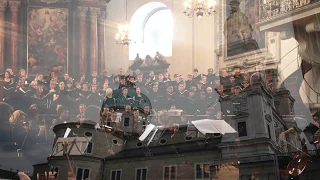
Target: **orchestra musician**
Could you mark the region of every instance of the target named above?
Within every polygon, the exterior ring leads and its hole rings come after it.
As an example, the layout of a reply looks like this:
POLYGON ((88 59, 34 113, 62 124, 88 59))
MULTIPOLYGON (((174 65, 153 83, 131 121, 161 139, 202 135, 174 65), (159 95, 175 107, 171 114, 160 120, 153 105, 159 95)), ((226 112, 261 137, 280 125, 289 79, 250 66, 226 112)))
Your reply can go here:
MULTIPOLYGON (((319 129, 320 123, 320 112, 316 112, 312 117, 313 117, 313 122, 309 123, 304 119, 300 118, 295 118, 296 122, 293 123, 292 127, 291 127, 287 130, 281 133, 279 137, 280 140, 284 140, 285 135, 288 134, 297 132, 298 133, 304 138, 310 139, 310 137, 308 137, 305 135, 305 131, 310 128, 315 127, 319 129)), ((306 148, 309 150, 313 149, 311 148, 313 147, 309 144, 313 142, 306 142, 306 148)), ((312 135, 315 136, 316 136, 316 134, 312 135)), ((313 145, 316 146, 316 144, 313 145)))
MULTIPOLYGON (((288 129, 280 134, 279 139, 285 141, 284 136, 291 133, 298 132, 300 136, 301 137, 306 136, 301 141, 302 150, 301 150, 293 145, 292 146, 296 148, 298 150, 296 154, 291 161, 290 161, 285 170, 279 170, 292 177, 296 177, 303 173, 304 169, 306 168, 308 163, 310 160, 311 156, 308 152, 308 150, 311 150, 310 145, 308 147, 308 143, 313 144, 317 149, 317 145, 319 141, 319 139, 314 139, 319 137, 320 113, 318 112, 313 115, 313 118, 314 122, 309 123, 309 124, 302 120, 306 120, 301 118, 299 119, 295 118, 297 123, 293 123, 293 126, 288 129), (310 133, 311 130, 311 135, 310 133), (308 140, 309 142, 306 141, 308 140)), ((287 143, 291 145, 291 144, 292 143, 288 142, 287 143)))

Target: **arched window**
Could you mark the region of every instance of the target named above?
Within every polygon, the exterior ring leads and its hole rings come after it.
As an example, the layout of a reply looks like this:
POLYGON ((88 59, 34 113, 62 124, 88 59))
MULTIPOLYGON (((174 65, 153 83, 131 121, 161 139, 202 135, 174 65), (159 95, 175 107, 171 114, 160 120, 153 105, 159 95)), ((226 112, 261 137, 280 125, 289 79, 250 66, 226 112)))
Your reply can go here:
POLYGON ((154 56, 158 50, 162 55, 167 57, 172 56, 172 50, 173 28, 173 20, 171 11, 162 3, 153 2, 145 5, 140 8, 136 12, 133 16, 130 23, 130 37, 134 43, 129 46, 129 59, 131 60, 135 59, 137 53, 139 53, 140 57, 143 58, 148 54, 154 56))

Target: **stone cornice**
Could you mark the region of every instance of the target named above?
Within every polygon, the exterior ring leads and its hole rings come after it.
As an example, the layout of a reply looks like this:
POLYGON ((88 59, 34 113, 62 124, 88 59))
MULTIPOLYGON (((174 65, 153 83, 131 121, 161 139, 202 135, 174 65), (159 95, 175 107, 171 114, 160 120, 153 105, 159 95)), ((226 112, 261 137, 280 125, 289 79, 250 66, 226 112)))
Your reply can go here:
POLYGON ((78 0, 78 6, 88 7, 99 8, 102 10, 106 10, 108 2, 110 1, 106 0, 108 1, 104 0, 78 0))
POLYGON ((20 4, 21 6, 21 1, 19 0, 10 0, 9 3, 10 11, 13 12, 18 12, 19 10, 20 4))
MULTIPOLYGON (((70 159, 71 158, 74 160, 80 161, 84 161, 93 162, 100 163, 103 159, 98 157, 87 155, 70 155, 70 159)), ((48 161, 49 163, 53 161, 59 161, 63 160, 67 161, 68 160, 66 156, 51 156, 48 161)))
POLYGON ((71 4, 71 1, 73 0, 42 0, 40 1, 48 4, 61 3, 66 3, 71 4))
POLYGON ((6 0, 0 0, 0 12, 4 12, 6 8, 7 4, 8 1, 6 0))
POLYGON ((242 144, 241 142, 240 146, 234 142, 224 142, 219 144, 218 147, 219 149, 226 148, 237 148, 245 146, 249 146, 261 144, 266 144, 271 146, 273 150, 278 151, 276 152, 281 152, 280 149, 280 147, 272 140, 266 137, 261 137, 263 138, 257 138, 245 140, 241 140, 242 144))
POLYGON ((279 91, 275 92, 275 97, 278 97, 275 99, 285 98, 283 97, 290 98, 288 99, 292 102, 295 102, 295 100, 291 95, 289 90, 285 89, 280 89, 279 91))
POLYGON ((228 69, 232 69, 237 66, 238 67, 240 67, 248 72, 249 71, 253 71, 257 68, 262 67, 260 68, 266 69, 267 67, 265 66, 271 66, 277 63, 277 59, 276 61, 273 56, 270 52, 268 52, 266 48, 265 49, 259 50, 254 51, 230 57, 227 57, 223 59, 226 64, 226 68, 228 69))

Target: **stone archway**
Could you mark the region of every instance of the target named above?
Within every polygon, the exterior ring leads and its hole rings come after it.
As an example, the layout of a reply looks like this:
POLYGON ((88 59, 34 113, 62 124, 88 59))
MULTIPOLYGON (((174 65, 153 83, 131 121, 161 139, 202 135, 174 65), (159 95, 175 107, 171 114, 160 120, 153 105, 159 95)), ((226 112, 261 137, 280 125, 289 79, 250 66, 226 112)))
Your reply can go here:
POLYGON ((163 56, 172 56, 172 48, 173 26, 173 19, 171 11, 167 6, 162 3, 158 2, 150 2, 140 7, 134 14, 131 19, 130 26, 130 37, 135 43, 129 46, 129 59, 132 60, 135 58, 137 53, 139 53, 141 58, 149 54, 153 57, 158 50, 163 56))

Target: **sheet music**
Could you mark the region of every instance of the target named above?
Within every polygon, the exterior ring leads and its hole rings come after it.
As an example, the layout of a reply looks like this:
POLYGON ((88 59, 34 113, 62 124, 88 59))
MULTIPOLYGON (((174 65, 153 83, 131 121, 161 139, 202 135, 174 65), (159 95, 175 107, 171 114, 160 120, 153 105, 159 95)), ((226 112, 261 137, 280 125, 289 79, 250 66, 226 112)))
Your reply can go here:
POLYGON ((147 144, 147 146, 150 144, 158 130, 157 128, 156 128, 153 134, 147 144))
POLYGON ((140 141, 144 141, 155 127, 156 126, 152 124, 148 124, 150 125, 147 125, 145 130, 141 136, 139 138, 140 141))
POLYGON ((223 134, 228 133, 234 133, 238 132, 236 131, 227 123, 223 120, 216 120, 204 119, 202 120, 192 121, 192 123, 201 133, 205 135, 205 134, 210 133, 219 133, 223 134))

